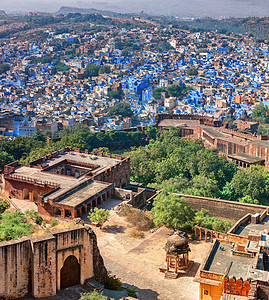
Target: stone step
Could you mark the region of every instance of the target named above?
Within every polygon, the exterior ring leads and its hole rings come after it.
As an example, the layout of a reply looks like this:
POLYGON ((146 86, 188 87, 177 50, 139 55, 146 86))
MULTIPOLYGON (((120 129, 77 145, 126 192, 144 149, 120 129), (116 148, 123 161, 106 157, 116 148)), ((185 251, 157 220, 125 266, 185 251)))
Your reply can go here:
POLYGON ((85 280, 85 285, 91 290, 97 290, 99 292, 103 291, 104 287, 104 285, 103 285, 98 282, 93 278, 90 278, 85 280))
POLYGON ((176 279, 178 276, 178 274, 174 272, 165 272, 165 278, 168 279, 176 279))

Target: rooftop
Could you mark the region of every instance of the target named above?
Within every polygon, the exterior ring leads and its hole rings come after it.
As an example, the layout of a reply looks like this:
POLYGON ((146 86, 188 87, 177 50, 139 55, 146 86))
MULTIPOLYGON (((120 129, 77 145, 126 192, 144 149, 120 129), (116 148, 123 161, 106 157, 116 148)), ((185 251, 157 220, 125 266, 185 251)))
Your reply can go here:
POLYGON ((237 160, 245 162, 252 164, 259 163, 257 162, 262 162, 265 160, 258 157, 250 155, 243 153, 236 153, 232 155, 229 155, 229 157, 235 160, 237 160))
POLYGON ((240 225, 234 233, 234 234, 246 237, 248 237, 249 233, 255 231, 261 232, 265 230, 265 229, 269 229, 269 215, 267 215, 262 221, 257 224, 253 224, 249 222, 243 223, 245 224, 240 225))
MULTIPOLYGON (((110 187, 111 183, 95 182, 91 181, 77 189, 64 193, 64 195, 60 196, 58 200, 54 201, 57 203, 61 203, 59 204, 64 205, 75 207, 81 204, 85 201, 89 199, 89 201, 92 197, 97 195, 105 190, 110 187)), ((53 195, 51 195, 47 198, 49 198, 53 197, 53 195)), ((55 193, 56 193, 57 196, 57 190, 55 193)))
POLYGON ((206 263, 204 270, 207 271, 219 274, 227 275, 230 277, 235 276, 236 278, 241 277, 244 279, 247 279, 248 270, 250 265, 253 265, 255 258, 245 256, 237 255, 233 255, 232 251, 233 245, 216 241, 209 257, 206 263))

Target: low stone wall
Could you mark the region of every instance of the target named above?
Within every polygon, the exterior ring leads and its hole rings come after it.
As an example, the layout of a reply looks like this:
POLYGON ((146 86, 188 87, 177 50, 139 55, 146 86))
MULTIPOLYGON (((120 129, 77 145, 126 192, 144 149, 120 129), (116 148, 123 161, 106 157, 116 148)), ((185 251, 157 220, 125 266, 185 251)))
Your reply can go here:
POLYGON ((212 198, 201 197, 189 195, 173 193, 172 194, 186 199, 188 205, 195 209, 201 210, 203 208, 209 211, 212 216, 229 220, 233 222, 238 221, 238 219, 242 218, 249 213, 252 214, 258 213, 262 214, 264 210, 268 209, 268 206, 259 205, 236 202, 212 198))

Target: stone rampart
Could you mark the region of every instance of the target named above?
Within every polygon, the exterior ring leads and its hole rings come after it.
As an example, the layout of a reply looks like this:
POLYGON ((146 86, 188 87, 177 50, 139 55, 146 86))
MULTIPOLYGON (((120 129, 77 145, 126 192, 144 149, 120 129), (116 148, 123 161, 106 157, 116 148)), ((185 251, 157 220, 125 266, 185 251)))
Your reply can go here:
POLYGON ((107 278, 107 272, 105 267, 97 245, 96 237, 92 230, 81 225, 78 225, 73 227, 56 231, 45 235, 36 237, 32 236, 22 238, 15 241, 1 242, 0 245, 0 299, 12 299, 30 296, 40 298, 55 295, 57 291, 65 287, 77 284, 84 284, 86 279, 93 277, 100 282, 104 283, 107 278), (73 266, 70 262, 73 262, 73 266))
POLYGON ((187 204, 195 209, 201 210, 203 208, 209 211, 212 216, 220 218, 220 217, 234 222, 248 214, 248 213, 253 214, 258 213, 262 214, 268 207, 267 206, 251 204, 243 203, 232 201, 210 198, 195 196, 182 194, 172 193, 176 196, 186 198, 187 204))

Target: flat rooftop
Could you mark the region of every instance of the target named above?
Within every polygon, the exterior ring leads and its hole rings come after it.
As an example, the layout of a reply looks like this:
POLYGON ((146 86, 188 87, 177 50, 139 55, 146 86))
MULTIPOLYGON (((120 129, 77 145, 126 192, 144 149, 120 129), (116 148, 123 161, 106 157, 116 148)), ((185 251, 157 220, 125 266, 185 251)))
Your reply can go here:
POLYGON ((257 223, 259 224, 253 224, 249 222, 243 223, 245 224, 240 225, 234 233, 234 234, 246 237, 248 237, 249 233, 252 231, 256 231, 261 232, 265 230, 269 229, 269 215, 268 215, 262 220, 264 221, 257 223))
POLYGON ((269 141, 263 140, 254 140, 256 141, 252 141, 252 143, 258 146, 266 148, 269 148, 269 141))
POLYGON ((81 163, 85 163, 97 165, 104 167, 108 167, 109 168, 119 163, 121 161, 120 160, 113 158, 109 158, 105 157, 95 156, 91 154, 86 154, 74 152, 66 152, 62 154, 50 159, 46 160, 43 164, 47 164, 50 166, 59 163, 64 160, 73 160, 81 163))
MULTIPOLYGON (((70 192, 70 194, 67 190, 66 193, 61 197, 60 195, 59 199, 54 202, 63 205, 68 205, 66 206, 76 207, 81 204, 87 200, 89 200, 93 197, 97 195, 107 189, 111 184, 107 183, 95 182, 89 182, 75 190, 70 192)), ((53 197, 53 195, 52 194, 47 197, 49 198, 53 197)), ((55 193, 56 193, 57 196, 57 190, 55 193)))
POLYGON ((262 162, 266 161, 265 160, 255 156, 250 155, 243 153, 237 153, 235 154, 229 155, 228 157, 232 158, 232 159, 241 161, 252 164, 262 162))
POLYGON ((204 270, 209 272, 227 275, 230 277, 234 276, 237 278, 242 277, 243 279, 247 279, 248 275, 249 266, 253 264, 255 260, 255 256, 254 258, 232 254, 232 248, 233 248, 232 244, 228 244, 217 241, 214 246, 210 254, 205 266, 204 270))

